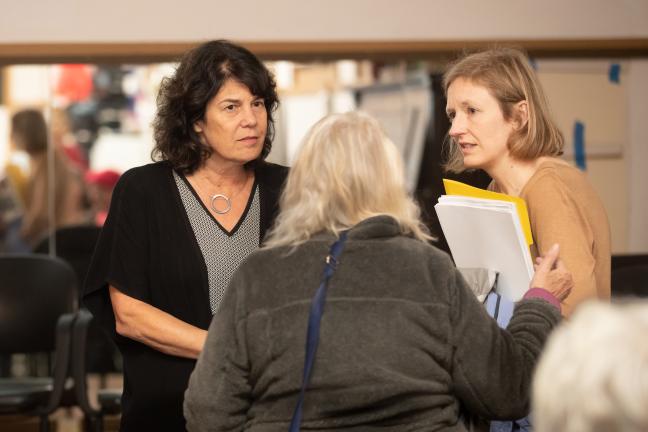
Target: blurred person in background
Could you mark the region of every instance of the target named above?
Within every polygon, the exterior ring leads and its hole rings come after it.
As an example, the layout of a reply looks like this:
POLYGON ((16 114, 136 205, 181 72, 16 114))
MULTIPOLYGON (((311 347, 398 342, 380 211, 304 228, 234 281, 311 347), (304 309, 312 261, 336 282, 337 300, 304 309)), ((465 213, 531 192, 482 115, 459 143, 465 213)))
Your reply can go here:
POLYGON ((533 403, 535 432, 648 432, 648 347, 645 337, 648 332, 648 302, 642 300, 611 305, 593 301, 583 305, 570 320, 561 325, 551 336, 540 359, 533 383, 533 403))
POLYGON ((70 119, 66 110, 56 108, 52 110, 51 133, 52 141, 56 148, 60 150, 62 154, 66 155, 68 161, 79 171, 84 174, 89 169, 87 157, 84 152, 76 141, 74 134, 72 132, 70 119))
MULTIPOLYGON (((0 176, 0 253, 11 253, 28 252, 29 248, 22 240, 19 235, 20 224, 24 203, 21 199, 19 191, 14 180, 17 174, 9 172, 10 170, 5 169, 5 173, 0 176)), ((19 179, 23 177, 18 167, 13 166, 16 170, 19 179)))
POLYGON ((26 200, 20 228, 20 236, 28 246, 32 248, 47 235, 50 229, 84 223, 87 219, 87 215, 84 205, 84 192, 83 183, 80 172, 70 165, 59 149, 55 147, 51 153, 54 161, 48 162, 48 134, 46 122, 41 112, 33 109, 27 109, 15 113, 12 117, 10 138, 14 147, 25 152, 29 157, 29 175, 27 181, 27 189, 26 200), (54 222, 50 221, 48 207, 51 201, 54 205, 54 222), (49 169, 51 165, 54 170, 53 176, 54 184, 50 183, 49 169))
POLYGON ((85 286, 84 303, 115 340, 123 355, 124 383, 120 431, 180 431, 185 429, 182 407, 184 390, 204 343, 212 316, 217 310, 233 273, 243 260, 259 247, 277 212, 279 195, 288 169, 264 161, 271 149, 274 129, 273 114, 278 104, 274 79, 262 62, 246 49, 226 41, 211 41, 198 46, 183 57, 174 75, 163 80, 157 100, 158 107, 154 128, 156 162, 129 170, 121 176, 113 192, 110 209, 97 245, 85 286))
POLYGON ((558 247, 551 248, 538 268, 524 299, 518 303, 507 331, 499 328, 475 297, 448 255, 427 243, 430 238, 419 217, 419 208, 406 192, 403 165, 397 149, 375 120, 366 114, 354 112, 323 117, 306 135, 281 197, 281 211, 266 246, 253 254, 239 267, 210 326, 207 340, 188 385, 184 408, 189 431, 288 431, 302 385, 307 327, 310 335, 309 309, 323 311, 311 379, 306 379, 302 426, 304 430, 467 431, 460 417, 461 408, 488 418, 515 418, 525 415, 529 406, 531 374, 546 337, 560 319, 560 302, 571 290, 572 280, 559 269, 552 270, 558 256, 558 247), (314 296, 326 261, 333 269, 327 294, 314 296), (326 254, 334 242, 344 244, 338 260, 326 254))

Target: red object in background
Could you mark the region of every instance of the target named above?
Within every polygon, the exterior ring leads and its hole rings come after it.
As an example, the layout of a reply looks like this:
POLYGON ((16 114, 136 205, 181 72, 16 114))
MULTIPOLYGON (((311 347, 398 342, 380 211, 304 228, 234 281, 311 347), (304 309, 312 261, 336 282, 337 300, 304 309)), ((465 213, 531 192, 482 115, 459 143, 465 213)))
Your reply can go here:
POLYGON ((109 212, 105 211, 98 211, 95 216, 94 219, 95 225, 99 227, 103 227, 107 218, 109 212))
POLYGON ((77 168, 82 172, 86 172, 88 169, 88 162, 87 160, 78 146, 64 146, 62 149, 64 153, 70 162, 77 168))
POLYGON ((121 175, 117 172, 112 170, 104 170, 100 171, 87 171, 84 177, 88 185, 89 196, 94 213, 95 224, 98 226, 103 226, 108 214, 112 192, 121 175))
POLYGON ((85 177, 86 182, 97 185, 103 188, 108 190, 112 190, 116 184, 119 179, 120 174, 115 171, 111 170, 104 170, 100 171, 90 171, 86 172, 85 177))
POLYGON ((56 87, 56 91, 57 95, 62 96, 66 99, 68 103, 80 102, 88 100, 91 96, 93 91, 93 80, 91 68, 87 65, 83 64, 64 64, 60 66, 60 75, 56 87))

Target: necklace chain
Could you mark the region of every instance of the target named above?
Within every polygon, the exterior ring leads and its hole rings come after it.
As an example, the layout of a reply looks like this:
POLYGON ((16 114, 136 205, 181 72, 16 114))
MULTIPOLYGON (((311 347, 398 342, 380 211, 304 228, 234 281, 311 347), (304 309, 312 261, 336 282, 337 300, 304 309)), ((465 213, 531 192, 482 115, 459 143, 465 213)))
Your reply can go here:
MULTIPOLYGON (((233 194, 229 197, 222 193, 217 193, 210 195, 210 207, 213 212, 220 215, 227 214, 231 210, 232 206, 232 199, 239 195, 242 190, 244 189, 248 182, 249 178, 249 175, 246 171, 246 176, 245 180, 239 189, 233 194), (219 209, 216 204, 220 201, 225 202, 225 209, 219 209)), ((207 177, 203 177, 207 182, 211 184, 211 183, 207 177)))

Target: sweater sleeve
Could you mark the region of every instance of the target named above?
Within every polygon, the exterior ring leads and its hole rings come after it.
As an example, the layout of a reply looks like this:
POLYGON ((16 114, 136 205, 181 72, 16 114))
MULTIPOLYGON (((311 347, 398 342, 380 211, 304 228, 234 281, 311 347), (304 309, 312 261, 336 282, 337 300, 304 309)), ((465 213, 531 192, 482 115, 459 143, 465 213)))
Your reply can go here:
POLYGON ((184 399, 184 413, 188 431, 242 431, 245 424, 247 412, 251 404, 251 386, 249 382, 249 364, 245 331, 246 320, 241 318, 244 314, 243 294, 245 287, 245 278, 241 267, 233 277, 218 310, 211 323, 204 348, 191 375, 184 399))
POLYGON ((453 351, 451 375, 453 379, 455 393, 471 413, 490 419, 509 419, 520 418, 528 414, 532 372, 547 337, 552 329, 560 319, 560 315, 556 308, 543 300, 537 299, 523 300, 516 304, 515 310, 507 329, 500 329, 495 320, 488 316, 483 305, 478 302, 457 270, 453 270, 449 280, 451 332, 450 341, 453 351))
POLYGON ((547 174, 536 181, 533 188, 529 190, 526 196, 535 243, 539 254, 543 256, 554 243, 558 243, 560 247, 560 256, 568 270, 572 273, 575 285, 570 294, 562 303, 563 314, 568 317, 576 305, 587 299, 597 297, 597 283, 595 275, 595 268, 596 262, 593 252, 593 234, 587 222, 567 185, 554 176, 547 174))

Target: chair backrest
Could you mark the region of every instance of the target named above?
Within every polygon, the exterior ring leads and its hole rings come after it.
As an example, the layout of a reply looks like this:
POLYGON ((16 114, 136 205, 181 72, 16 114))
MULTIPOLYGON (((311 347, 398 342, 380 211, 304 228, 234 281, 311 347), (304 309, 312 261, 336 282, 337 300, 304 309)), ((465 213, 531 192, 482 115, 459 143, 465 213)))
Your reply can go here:
POLYGON ((0 255, 0 354, 46 352, 54 350, 57 319, 62 315, 74 311, 76 306, 76 277, 71 267, 62 260, 43 255, 0 255))
MULTIPOLYGON (((57 229, 55 233, 56 245, 56 256, 59 257, 69 263, 76 274, 80 290, 88 270, 93 252, 102 228, 92 225, 76 225, 57 229)), ((45 254, 49 254, 49 238, 45 237, 35 248, 33 252, 45 254)))
MULTIPOLYGON (((89 268, 92 256, 102 228, 94 225, 77 225, 58 228, 55 233, 56 243, 56 256, 70 264, 77 277, 79 292, 79 303, 82 293, 82 286, 89 268)), ((93 321, 89 326, 87 338, 88 357, 87 364, 87 371, 94 373, 105 373, 117 371, 119 367, 119 356, 116 346, 109 336, 93 321)), ((47 254, 49 250, 49 238, 44 238, 37 246, 34 251, 38 253, 47 254)))
POLYGON ((648 254, 618 254, 612 255, 611 264, 611 279, 612 297, 634 296, 637 297, 648 297, 648 254))
POLYGON ((611 256, 611 266, 612 272, 618 269, 626 267, 630 267, 644 265, 648 265, 648 254, 638 254, 633 253, 629 254, 615 254, 611 256))
POLYGON ((613 270, 611 278, 612 294, 613 297, 629 296, 642 297, 648 297, 648 265, 635 265, 631 266, 618 268, 613 270))

